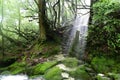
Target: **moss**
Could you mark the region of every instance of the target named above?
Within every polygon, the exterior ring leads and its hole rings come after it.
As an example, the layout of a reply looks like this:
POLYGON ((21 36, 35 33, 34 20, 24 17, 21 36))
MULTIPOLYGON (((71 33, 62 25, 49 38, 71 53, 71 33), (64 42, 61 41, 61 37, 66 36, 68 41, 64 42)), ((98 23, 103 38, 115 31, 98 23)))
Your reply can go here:
POLYGON ((11 74, 13 74, 24 73, 25 72, 25 68, 23 67, 17 67, 13 70, 11 70, 11 74))
POLYGON ((8 67, 10 68, 17 67, 20 66, 18 67, 23 67, 27 64, 24 62, 17 62, 13 63, 13 64, 8 67))
POLYGON ((53 66, 57 64, 57 61, 48 61, 50 62, 45 62, 41 64, 37 64, 35 67, 34 65, 33 72, 35 75, 38 74, 44 74, 46 70, 47 70, 53 66))
POLYGON ((85 70, 85 66, 80 66, 74 71, 69 72, 70 76, 74 77, 75 79, 75 80, 79 79, 84 80, 91 80, 90 76, 88 74, 85 70))
POLYGON ((73 67, 77 67, 79 63, 79 61, 75 58, 67 58, 61 62, 65 65, 65 66, 73 68, 73 67))
POLYGON ((106 73, 110 71, 112 71, 113 67, 115 63, 114 60, 110 59, 107 59, 103 57, 97 57, 93 58, 93 59, 91 63, 93 67, 97 72, 102 73, 106 73))
POLYGON ((52 68, 46 72, 44 77, 45 77, 46 80, 62 80, 62 75, 61 77, 62 70, 57 67, 54 67, 52 68))
POLYGON ((24 73, 25 71, 25 69, 26 63, 24 62, 19 63, 21 62, 15 62, 15 63, 11 65, 8 67, 10 70, 12 74, 24 73))
POLYGON ((0 74, 3 75, 8 75, 12 73, 9 71, 4 71, 0 74))
POLYGON ((25 62, 20 62, 22 63, 18 62, 16 62, 12 64, 9 66, 1 69, 3 70, 1 70, 4 74, 4 71, 8 71, 12 74, 24 73, 25 71, 25 62))

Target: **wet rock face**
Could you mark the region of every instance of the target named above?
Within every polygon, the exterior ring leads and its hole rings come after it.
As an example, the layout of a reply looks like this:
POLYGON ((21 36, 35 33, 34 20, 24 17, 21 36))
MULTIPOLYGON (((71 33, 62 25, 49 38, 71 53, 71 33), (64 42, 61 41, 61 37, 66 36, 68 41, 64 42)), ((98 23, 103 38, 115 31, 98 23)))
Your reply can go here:
POLYGON ((9 58, 11 59, 1 60, 0 61, 0 67, 5 67, 10 65, 16 61, 16 59, 14 58, 9 58))
POLYGON ((73 25, 72 24, 70 25, 66 25, 64 31, 63 32, 62 45, 62 52, 65 54, 69 53, 68 52, 69 44, 70 42, 69 39, 70 41, 69 36, 70 35, 73 25))

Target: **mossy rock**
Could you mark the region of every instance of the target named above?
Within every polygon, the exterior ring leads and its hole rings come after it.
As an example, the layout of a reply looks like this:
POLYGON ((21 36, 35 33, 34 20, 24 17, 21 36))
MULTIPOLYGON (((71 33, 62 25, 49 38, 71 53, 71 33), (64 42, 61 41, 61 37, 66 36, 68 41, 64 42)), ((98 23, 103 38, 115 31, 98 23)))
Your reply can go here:
POLYGON ((115 62, 113 61, 115 60, 105 58, 103 57, 97 57, 93 58, 93 60, 91 62, 93 68, 99 73, 106 73, 112 71, 114 67, 115 62))
POLYGON ((0 74, 3 75, 10 75, 12 73, 9 71, 4 71, 0 74))
POLYGON ((84 80, 92 80, 89 75, 85 70, 85 66, 83 65, 81 66, 80 66, 74 71, 69 72, 70 76, 75 78, 75 80, 81 80, 79 79, 84 80))
POLYGON ((102 75, 97 75, 96 78, 98 80, 111 80, 109 77, 101 76, 102 75))
POLYGON ((44 78, 47 80, 62 80, 62 76, 61 75, 62 71, 63 70, 59 69, 59 67, 54 67, 50 69, 45 73, 44 78))
POLYGON ((15 62, 15 63, 9 66, 8 69, 10 70, 11 74, 13 74, 24 73, 25 71, 26 66, 25 68, 26 64, 27 63, 23 62, 19 63, 21 62, 15 62))
POLYGON ((48 61, 50 62, 46 62, 39 64, 38 63, 35 67, 34 65, 33 72, 33 74, 37 75, 42 74, 46 73, 44 72, 46 71, 50 68, 57 64, 57 61, 48 61))
POLYGON ((3 68, 0 69, 0 72, 1 70, 2 74, 6 74, 6 71, 8 71, 12 74, 14 74, 25 73, 25 69, 26 71, 25 66, 26 66, 25 62, 20 62, 22 63, 18 62, 16 62, 10 65, 10 66, 3 68), (5 72, 4 73, 4 71, 5 71, 5 72))
POLYGON ((67 58, 61 62, 63 63, 63 64, 68 67, 73 68, 78 66, 79 64, 79 60, 78 60, 75 58, 67 58))
POLYGON ((14 74, 25 73, 25 68, 23 67, 18 67, 13 70, 11 70, 11 74, 14 74))

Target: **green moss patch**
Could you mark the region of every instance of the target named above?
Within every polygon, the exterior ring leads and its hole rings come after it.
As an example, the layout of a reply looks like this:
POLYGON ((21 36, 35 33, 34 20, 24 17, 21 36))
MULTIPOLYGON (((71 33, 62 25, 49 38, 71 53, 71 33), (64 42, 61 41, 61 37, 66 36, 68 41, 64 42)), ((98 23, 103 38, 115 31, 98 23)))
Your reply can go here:
POLYGON ((85 66, 80 66, 74 71, 68 72, 71 74, 69 75, 73 77, 77 80, 77 79, 86 80, 91 80, 90 76, 88 74, 85 70, 85 66))
POLYGON ((8 67, 6 69, 10 71, 12 75, 13 74, 24 73, 25 71, 25 64, 26 66, 25 62, 23 62, 19 63, 21 62, 16 62, 14 63, 8 67))
POLYGON ((45 77, 46 80, 62 80, 62 75, 61 77, 62 70, 57 67, 54 67, 52 68, 46 72, 44 77, 45 77))
POLYGON ((38 63, 35 67, 34 65, 33 72, 33 74, 36 74, 34 75, 39 74, 44 74, 46 70, 47 70, 53 66, 57 64, 57 61, 48 61, 50 62, 46 62, 39 64, 38 63))

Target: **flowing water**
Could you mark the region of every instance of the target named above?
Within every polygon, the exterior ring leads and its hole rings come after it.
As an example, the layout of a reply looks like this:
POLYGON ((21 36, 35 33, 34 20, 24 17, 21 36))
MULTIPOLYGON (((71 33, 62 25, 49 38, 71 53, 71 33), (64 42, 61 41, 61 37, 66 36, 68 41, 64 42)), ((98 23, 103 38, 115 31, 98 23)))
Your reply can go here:
POLYGON ((77 58, 78 57, 80 60, 84 55, 84 54, 86 43, 86 38, 88 29, 88 25, 90 13, 90 8, 91 0, 81 0, 81 4, 85 6, 79 6, 78 4, 77 8, 78 6, 77 13, 75 20, 73 24, 73 27, 68 41, 69 45, 68 48, 69 46, 68 50, 70 50, 75 38, 77 30, 79 32, 79 36, 77 36, 79 40, 77 43, 77 45, 74 45, 75 50, 74 51, 74 52, 77 58))

